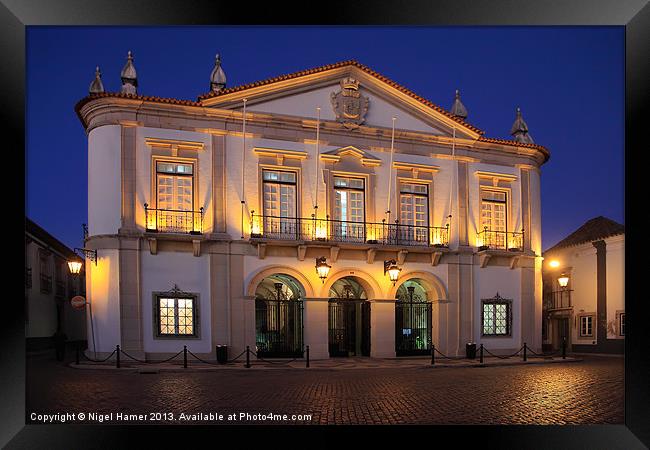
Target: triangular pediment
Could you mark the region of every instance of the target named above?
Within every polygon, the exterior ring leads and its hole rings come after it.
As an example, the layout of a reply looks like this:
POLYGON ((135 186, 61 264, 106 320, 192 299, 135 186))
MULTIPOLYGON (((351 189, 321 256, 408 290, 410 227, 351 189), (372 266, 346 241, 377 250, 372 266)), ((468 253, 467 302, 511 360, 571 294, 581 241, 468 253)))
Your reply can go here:
MULTIPOLYGON (((356 101, 346 93, 358 94, 357 104, 352 105, 352 113, 363 114, 359 126, 383 128, 391 128, 394 117, 396 129, 451 137, 455 128, 457 138, 477 139, 482 132, 407 89, 356 62, 346 62, 287 75, 225 90, 218 94, 204 97, 201 101, 204 106, 228 109, 241 109, 246 98, 247 111, 316 119, 319 113, 322 121, 335 121, 345 123, 347 116, 343 114, 342 103, 356 101)), ((354 129, 356 125, 352 119, 349 128, 354 129)))
POLYGON ((342 157, 350 156, 360 160, 363 165, 369 167, 375 167, 380 166, 382 161, 374 156, 370 153, 353 146, 348 146, 321 153, 319 158, 324 162, 335 163, 340 161, 342 157))

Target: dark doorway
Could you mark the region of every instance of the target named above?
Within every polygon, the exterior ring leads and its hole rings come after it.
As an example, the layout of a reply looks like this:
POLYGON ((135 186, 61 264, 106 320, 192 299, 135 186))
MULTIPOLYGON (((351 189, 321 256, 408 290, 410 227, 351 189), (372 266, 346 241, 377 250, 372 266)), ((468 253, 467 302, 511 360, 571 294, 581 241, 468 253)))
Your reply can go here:
POLYGON ((296 281, 286 275, 275 275, 266 279, 261 283, 256 292, 255 308, 256 324, 256 354, 261 357, 303 357, 303 305, 300 288, 296 281))
POLYGON ((329 316, 328 320, 329 330, 328 340, 330 357, 370 356, 370 304, 365 298, 365 290, 356 282, 349 277, 337 281, 330 291, 330 295, 337 295, 329 299, 329 316))
POLYGON ((428 355, 431 351, 432 317, 432 304, 428 302, 423 287, 415 280, 410 280, 401 285, 397 292, 395 306, 395 344, 396 356, 428 355))

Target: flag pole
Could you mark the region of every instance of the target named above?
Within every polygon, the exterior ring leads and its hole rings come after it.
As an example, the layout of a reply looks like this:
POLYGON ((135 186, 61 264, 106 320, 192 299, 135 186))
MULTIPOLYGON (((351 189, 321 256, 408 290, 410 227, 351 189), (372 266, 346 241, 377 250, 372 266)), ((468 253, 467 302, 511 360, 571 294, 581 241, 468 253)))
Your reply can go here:
POLYGON ((244 176, 246 155, 246 104, 247 100, 245 97, 243 100, 243 143, 242 166, 241 174, 242 176, 241 205, 241 239, 244 239, 244 221, 245 197, 245 180, 244 176))

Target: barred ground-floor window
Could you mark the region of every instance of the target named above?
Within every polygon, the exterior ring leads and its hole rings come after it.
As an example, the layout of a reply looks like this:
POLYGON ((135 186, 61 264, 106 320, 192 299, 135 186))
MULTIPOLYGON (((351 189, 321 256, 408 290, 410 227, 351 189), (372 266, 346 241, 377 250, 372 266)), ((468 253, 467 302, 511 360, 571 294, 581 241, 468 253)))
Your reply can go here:
POLYGON ((482 336, 510 336, 512 327, 512 300, 503 298, 497 293, 495 297, 482 300, 482 336))
POLYGON ((176 287, 168 292, 160 292, 154 294, 154 307, 155 333, 157 337, 198 337, 198 296, 194 294, 183 292, 176 287))

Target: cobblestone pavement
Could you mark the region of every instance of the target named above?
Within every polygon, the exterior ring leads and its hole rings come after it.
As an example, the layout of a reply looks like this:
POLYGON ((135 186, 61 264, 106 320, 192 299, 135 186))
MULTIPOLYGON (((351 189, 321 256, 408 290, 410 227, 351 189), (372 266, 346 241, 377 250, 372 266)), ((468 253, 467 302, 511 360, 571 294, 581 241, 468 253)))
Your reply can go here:
MULTIPOLYGON (((117 414, 145 414, 146 421, 130 421, 126 423, 327 424, 593 424, 597 423, 620 424, 624 423, 624 362, 622 358, 587 356, 581 362, 495 367, 443 368, 412 367, 335 370, 329 369, 309 369, 241 370, 144 373, 101 369, 79 370, 53 360, 53 354, 28 355, 27 367, 26 423, 42 423, 31 419, 31 414, 84 413, 88 424, 88 413, 113 414, 105 418, 104 423, 125 423, 117 414), (287 420, 261 420, 250 417, 240 418, 239 413, 288 415, 287 420), (201 420, 192 414, 223 414, 222 420, 201 420), (292 415, 308 415, 312 417, 292 420, 292 415), (167 413, 157 420, 149 413, 167 413), (228 421, 229 415, 234 413, 238 420, 228 421), (180 417, 181 413, 188 415, 188 421, 180 417)), ((71 422, 80 423, 77 415, 71 422)))

